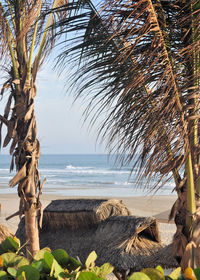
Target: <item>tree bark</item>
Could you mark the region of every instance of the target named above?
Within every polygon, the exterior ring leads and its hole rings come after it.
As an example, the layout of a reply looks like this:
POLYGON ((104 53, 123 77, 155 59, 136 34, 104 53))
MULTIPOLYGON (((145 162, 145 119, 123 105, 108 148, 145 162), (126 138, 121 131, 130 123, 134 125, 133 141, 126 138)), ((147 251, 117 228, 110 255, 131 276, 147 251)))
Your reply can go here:
POLYGON ((39 210, 41 209, 40 197, 42 186, 38 169, 38 164, 40 153, 40 147, 39 142, 36 136, 37 134, 36 122, 34 108, 34 98, 36 94, 36 90, 35 86, 30 84, 30 82, 26 82, 24 86, 13 92, 15 102, 12 115, 10 120, 12 127, 9 133, 9 124, 8 127, 8 133, 13 140, 10 149, 10 153, 14 156, 12 157, 11 170, 12 170, 15 162, 17 173, 10 182, 10 186, 12 187, 18 184, 18 194, 20 198, 20 205, 19 209, 20 217, 25 214, 26 242, 27 242, 26 249, 28 259, 35 255, 39 248, 38 219, 39 210))

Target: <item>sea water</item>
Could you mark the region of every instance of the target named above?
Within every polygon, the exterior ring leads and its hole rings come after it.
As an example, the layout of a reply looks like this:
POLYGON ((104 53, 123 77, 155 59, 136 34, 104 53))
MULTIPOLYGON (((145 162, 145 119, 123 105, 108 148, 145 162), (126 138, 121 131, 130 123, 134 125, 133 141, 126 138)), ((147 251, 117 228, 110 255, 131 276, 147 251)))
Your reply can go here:
MULTIPOLYGON (((50 194, 54 194, 68 196, 95 196, 118 197, 124 197, 146 195, 152 195, 151 189, 155 181, 152 181, 149 187, 145 188, 146 183, 144 178, 139 184, 138 181, 138 175, 137 170, 133 170, 131 164, 122 167, 118 164, 116 164, 115 156, 109 157, 106 155, 41 155, 39 162, 39 169, 42 179, 46 178, 46 182, 43 189, 43 193, 50 194), (132 174, 130 177, 131 171, 132 170, 132 174)), ((5 193, 16 193, 17 191, 16 187, 13 188, 9 188, 9 182, 15 174, 15 172, 10 173, 9 169, 10 167, 11 156, 7 155, 0 155, 0 194, 5 193)), ((169 182, 158 191, 155 193, 161 195, 167 195, 171 194, 174 187, 174 182, 169 182)))

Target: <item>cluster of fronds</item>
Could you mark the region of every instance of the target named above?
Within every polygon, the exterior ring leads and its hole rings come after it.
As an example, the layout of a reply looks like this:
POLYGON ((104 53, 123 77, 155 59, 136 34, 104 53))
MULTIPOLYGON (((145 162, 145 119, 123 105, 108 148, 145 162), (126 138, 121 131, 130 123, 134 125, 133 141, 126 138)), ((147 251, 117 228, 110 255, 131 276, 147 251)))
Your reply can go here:
MULTIPOLYGON (((139 154, 137 162, 140 166, 141 174, 150 177, 156 172, 160 180, 169 178, 169 174, 173 174, 178 183, 181 179, 178 170, 183 166, 187 156, 187 151, 191 150, 196 156, 193 165, 197 164, 199 152, 198 140, 199 118, 199 62, 200 40, 199 32, 200 20, 200 6, 199 1, 193 0, 189 1, 167 0, 145 0, 121 1, 115 0, 103 2, 102 9, 98 12, 89 4, 84 6, 85 14, 80 17, 76 15, 68 21, 61 21, 60 25, 71 24, 71 30, 82 31, 75 42, 69 44, 69 48, 60 57, 60 67, 65 66, 69 59, 77 62, 77 58, 81 54, 81 61, 74 74, 72 84, 78 86, 78 95, 85 95, 91 98, 86 115, 93 113, 92 124, 101 113, 107 111, 107 116, 100 128, 100 133, 103 138, 108 138, 108 147, 110 151, 128 155, 119 159, 129 162, 139 154)), ((198 178, 198 169, 194 175, 198 178)))

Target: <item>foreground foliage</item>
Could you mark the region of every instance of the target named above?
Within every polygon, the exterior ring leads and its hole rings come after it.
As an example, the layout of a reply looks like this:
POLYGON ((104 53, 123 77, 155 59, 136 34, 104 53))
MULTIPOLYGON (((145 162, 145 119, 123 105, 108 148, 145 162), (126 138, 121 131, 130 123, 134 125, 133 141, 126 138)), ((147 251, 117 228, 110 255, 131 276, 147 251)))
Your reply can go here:
POLYGON ((179 267, 172 272, 171 273, 170 275, 165 275, 163 270, 162 267, 158 266, 156 269, 150 268, 143 269, 141 272, 136 272, 131 275, 128 279, 129 280, 188 280, 186 279, 196 280, 200 279, 200 268, 194 269, 194 270, 190 267, 189 267, 185 270, 183 274, 181 274, 181 268, 179 267))
MULTIPOLYGON (((71 280, 105 280, 107 275, 114 271, 114 267, 108 263, 103 264, 101 267, 96 266, 95 263, 97 256, 94 251, 89 255, 84 265, 78 260, 68 255, 64 249, 57 249, 52 251, 48 248, 44 248, 37 253, 30 261, 19 251, 23 248, 20 245, 20 241, 16 238, 7 237, 5 241, 0 244, 0 280, 14 279, 21 280, 25 280, 27 279, 32 280, 47 279, 51 280, 56 279, 62 280, 66 279, 71 280)), ((192 270, 189 266, 182 275, 180 267, 174 270, 170 275, 166 276, 162 267, 159 266, 155 268, 146 268, 139 272, 135 272, 127 279, 130 280, 188 280, 186 279, 196 280, 200 279, 200 268, 192 270)))
POLYGON ((21 249, 19 240, 16 238, 7 237, 7 238, 0 246, 0 280, 13 279, 23 280, 27 279, 31 280, 48 279, 69 279, 88 280, 92 280, 105 279, 106 275, 110 274, 114 270, 113 266, 108 263, 103 264, 101 267, 95 266, 95 261, 97 257, 96 253, 93 251, 88 257, 84 265, 82 264, 76 259, 68 255, 65 250, 59 249, 52 251, 48 248, 44 248, 37 253, 30 261, 21 254, 20 251, 21 249))

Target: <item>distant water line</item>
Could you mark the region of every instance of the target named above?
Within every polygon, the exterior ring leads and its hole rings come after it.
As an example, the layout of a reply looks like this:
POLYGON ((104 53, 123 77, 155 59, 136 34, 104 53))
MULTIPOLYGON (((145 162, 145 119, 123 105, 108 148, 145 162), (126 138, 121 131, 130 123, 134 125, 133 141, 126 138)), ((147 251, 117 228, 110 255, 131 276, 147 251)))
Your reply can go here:
MULTIPOLYGON (((151 184, 149 189, 144 189, 145 182, 141 182, 140 188, 136 185, 137 179, 136 175, 138 170, 133 170, 131 178, 130 179, 130 174, 132 166, 125 166, 121 168, 115 165, 115 159, 114 157, 109 160, 107 155, 41 155, 39 163, 39 169, 42 178, 48 178, 43 190, 43 193, 71 196, 93 196, 124 197, 146 195, 150 194, 151 184)), ((16 188, 12 189, 8 187, 10 179, 14 176, 15 172, 9 173, 11 156, 7 155, 0 155, 0 193, 16 193, 16 188)), ((160 195, 167 195, 171 194, 174 187, 174 183, 169 182, 164 188, 156 193, 160 195)))

